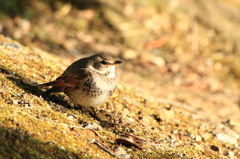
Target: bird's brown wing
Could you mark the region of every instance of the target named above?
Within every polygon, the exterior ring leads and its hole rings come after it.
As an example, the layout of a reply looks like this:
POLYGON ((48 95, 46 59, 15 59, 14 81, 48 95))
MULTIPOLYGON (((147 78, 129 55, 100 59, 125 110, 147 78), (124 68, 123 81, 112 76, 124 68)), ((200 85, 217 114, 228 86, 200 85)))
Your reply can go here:
POLYGON ((40 85, 43 86, 52 86, 51 88, 47 90, 47 93, 58 92, 67 92, 77 88, 80 84, 86 80, 91 77, 91 72, 86 68, 80 68, 70 72, 65 72, 59 77, 54 81, 42 84, 40 85))

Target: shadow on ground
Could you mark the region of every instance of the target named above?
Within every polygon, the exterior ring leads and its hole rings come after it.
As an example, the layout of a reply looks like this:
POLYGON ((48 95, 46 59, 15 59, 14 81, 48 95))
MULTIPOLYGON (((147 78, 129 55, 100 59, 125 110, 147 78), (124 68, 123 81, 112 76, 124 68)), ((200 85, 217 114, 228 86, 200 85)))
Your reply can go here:
POLYGON ((82 153, 76 154, 72 152, 67 151, 58 146, 56 142, 55 141, 43 142, 32 137, 30 136, 35 134, 30 134, 27 132, 21 129, 17 129, 13 130, 9 128, 1 127, 0 128, 0 143, 1 141, 0 152, 1 152, 0 156, 11 158, 53 158, 57 156, 61 156, 63 158, 73 158, 78 159, 76 158, 81 158, 85 155, 82 153))

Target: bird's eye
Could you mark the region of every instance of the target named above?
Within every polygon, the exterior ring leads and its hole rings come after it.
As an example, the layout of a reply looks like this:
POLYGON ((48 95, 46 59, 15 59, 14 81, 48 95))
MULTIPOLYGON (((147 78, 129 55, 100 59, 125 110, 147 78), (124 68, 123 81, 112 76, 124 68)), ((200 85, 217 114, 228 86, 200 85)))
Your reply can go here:
POLYGON ((107 65, 109 63, 105 61, 101 61, 100 63, 104 65, 107 65))

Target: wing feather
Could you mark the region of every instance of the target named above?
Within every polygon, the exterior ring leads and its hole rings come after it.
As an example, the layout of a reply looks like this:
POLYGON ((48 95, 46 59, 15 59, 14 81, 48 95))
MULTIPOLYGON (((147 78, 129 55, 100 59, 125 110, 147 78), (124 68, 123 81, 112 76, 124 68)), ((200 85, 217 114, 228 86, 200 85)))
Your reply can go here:
POLYGON ((65 72, 59 77, 55 80, 47 83, 41 84, 41 86, 52 86, 51 88, 47 90, 48 93, 57 92, 67 92, 76 88, 80 86, 82 82, 83 82, 89 78, 91 77, 91 73, 89 69, 87 68, 77 68, 79 69, 71 70, 71 72, 65 72))

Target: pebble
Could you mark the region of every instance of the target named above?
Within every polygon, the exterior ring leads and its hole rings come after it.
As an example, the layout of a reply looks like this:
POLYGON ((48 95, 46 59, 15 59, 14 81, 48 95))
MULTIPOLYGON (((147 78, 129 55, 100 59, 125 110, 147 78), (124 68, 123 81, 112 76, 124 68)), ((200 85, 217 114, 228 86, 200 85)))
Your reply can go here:
POLYGON ((20 100, 13 100, 13 104, 16 105, 18 105, 18 101, 20 100))
POLYGON ((222 132, 217 132, 216 135, 217 139, 222 142, 229 143, 233 145, 237 148, 238 147, 238 143, 237 138, 234 137, 222 132))
POLYGON ((205 141, 212 138, 212 134, 208 133, 204 133, 200 136, 202 136, 204 140, 205 141))
POLYGON ((162 67, 165 66, 165 60, 161 57, 159 57, 155 56, 152 60, 151 62, 158 66, 158 67, 162 67))
POLYGON ((75 117, 70 114, 67 115, 67 116, 69 120, 73 121, 74 118, 75 117))
POLYGON ((228 155, 231 157, 235 156, 234 155, 234 152, 230 151, 228 151, 228 155))
POLYGON ((101 131, 102 129, 102 127, 96 123, 89 123, 83 128, 87 129, 91 129, 101 131))
POLYGON ((210 148, 214 151, 215 151, 219 152, 219 148, 217 146, 213 145, 211 145, 210 148))
POLYGON ((179 132, 180 131, 176 129, 171 132, 174 134, 178 134, 179 132))
POLYGON ((127 154, 127 153, 122 147, 118 146, 114 149, 115 154, 120 157, 122 158, 126 158, 129 159, 131 156, 127 154))
POLYGON ((48 143, 50 144, 56 144, 57 142, 53 140, 48 143))
POLYGON ((131 155, 124 154, 120 154, 122 155, 118 155, 122 158, 130 159, 131 157, 131 155))
POLYGON ((136 121, 132 118, 127 118, 125 119, 129 121, 128 122, 132 123, 136 121))
POLYGON ((196 141, 202 141, 202 137, 198 135, 196 135, 195 138, 196 141))
POLYGON ((4 46, 11 47, 17 49, 21 49, 21 46, 18 45, 13 43, 4 42, 2 43, 6 45, 4 46))
POLYGON ((30 79, 30 82, 38 84, 38 81, 34 79, 30 79))

